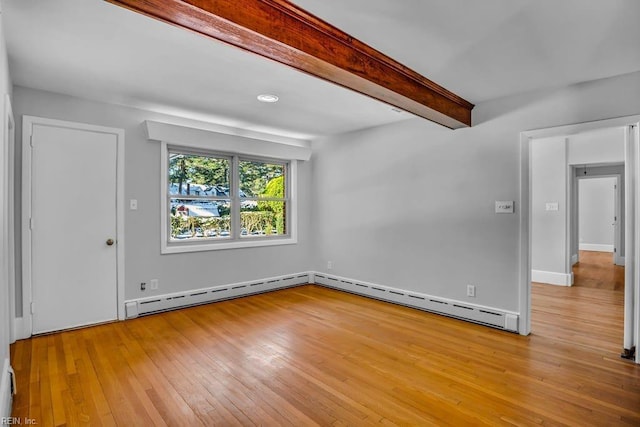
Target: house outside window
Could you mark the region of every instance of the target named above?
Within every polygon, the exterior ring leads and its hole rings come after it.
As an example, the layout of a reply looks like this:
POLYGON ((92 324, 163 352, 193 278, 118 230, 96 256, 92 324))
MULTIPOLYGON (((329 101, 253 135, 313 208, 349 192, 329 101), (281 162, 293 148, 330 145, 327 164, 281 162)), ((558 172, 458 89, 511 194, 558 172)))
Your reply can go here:
POLYGON ((167 145, 163 163, 163 231, 162 253, 185 252, 296 243, 294 185, 296 162, 228 153, 211 152, 167 145))

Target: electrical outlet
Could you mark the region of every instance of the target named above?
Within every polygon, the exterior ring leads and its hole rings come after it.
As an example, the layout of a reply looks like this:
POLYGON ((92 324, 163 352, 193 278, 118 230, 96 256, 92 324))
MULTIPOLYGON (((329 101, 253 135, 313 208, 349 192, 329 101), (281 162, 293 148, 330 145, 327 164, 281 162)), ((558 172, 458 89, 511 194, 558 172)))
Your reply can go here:
POLYGON ((141 282, 140 286, 140 290, 143 291, 147 290, 146 289, 146 282, 141 282))
POLYGON ((330 270, 333 268, 333 263, 332 261, 328 261, 327 264, 327 269, 330 270))
POLYGON ((475 297, 476 295, 476 289, 475 285, 467 285, 467 296, 470 297, 475 297))
POLYGON ((150 289, 153 290, 157 290, 159 285, 159 280, 157 279, 151 279, 150 282, 150 289))

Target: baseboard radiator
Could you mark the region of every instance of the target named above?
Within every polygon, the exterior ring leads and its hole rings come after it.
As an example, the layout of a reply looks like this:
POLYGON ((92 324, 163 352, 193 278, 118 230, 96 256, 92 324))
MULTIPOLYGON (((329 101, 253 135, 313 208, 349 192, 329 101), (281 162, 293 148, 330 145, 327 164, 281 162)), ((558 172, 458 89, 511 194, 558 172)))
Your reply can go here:
POLYGON ((399 289, 321 273, 305 272, 300 273, 252 281, 219 286, 126 301, 125 306, 127 319, 174 309, 220 301, 312 283, 356 294, 452 317, 508 331, 518 332, 518 314, 501 310, 399 289))
POLYGON ((314 283, 324 286, 352 293, 402 305, 488 326, 513 332, 518 332, 518 314, 463 302, 441 298, 415 292, 373 284, 321 273, 313 273, 314 283))
POLYGON ((198 305, 241 297, 309 283, 310 278, 307 272, 258 280, 200 289, 177 293, 126 301, 125 306, 127 319, 149 314, 185 307, 198 305))

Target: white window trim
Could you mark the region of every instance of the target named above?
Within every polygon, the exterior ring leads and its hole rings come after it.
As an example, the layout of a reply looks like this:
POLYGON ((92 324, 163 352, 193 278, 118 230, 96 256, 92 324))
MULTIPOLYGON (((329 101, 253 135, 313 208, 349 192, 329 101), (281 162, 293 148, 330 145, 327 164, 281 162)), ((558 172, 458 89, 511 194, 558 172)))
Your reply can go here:
MULTIPOLYGON (((263 238, 253 240, 243 239, 227 241, 175 242, 169 243, 168 208, 167 182, 168 170, 168 159, 169 147, 174 149, 179 148, 192 149, 196 147, 177 146, 163 141, 161 145, 160 191, 161 199, 161 254, 169 254, 234 249, 297 244, 297 227, 298 223, 297 206, 297 160, 290 158, 288 174, 290 215, 288 224, 289 232, 288 236, 263 238)), ((228 153, 228 155, 244 157, 243 153, 228 153)))

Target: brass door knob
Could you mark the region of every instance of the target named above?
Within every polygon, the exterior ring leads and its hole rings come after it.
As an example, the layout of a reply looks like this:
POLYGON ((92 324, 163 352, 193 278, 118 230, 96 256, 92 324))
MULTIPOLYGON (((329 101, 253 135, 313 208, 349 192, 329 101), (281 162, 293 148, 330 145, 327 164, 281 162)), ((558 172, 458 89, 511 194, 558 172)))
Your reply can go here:
POLYGON ((108 246, 112 246, 114 244, 114 240, 110 238, 106 241, 106 243, 108 246))

